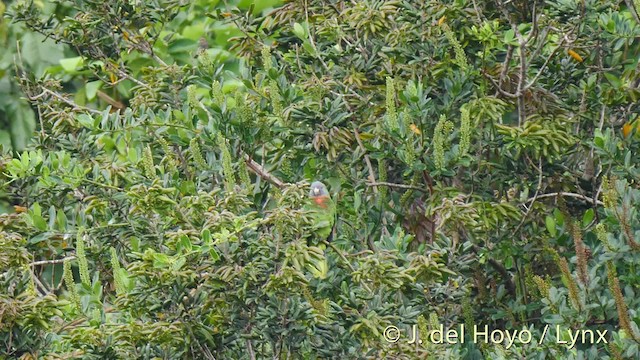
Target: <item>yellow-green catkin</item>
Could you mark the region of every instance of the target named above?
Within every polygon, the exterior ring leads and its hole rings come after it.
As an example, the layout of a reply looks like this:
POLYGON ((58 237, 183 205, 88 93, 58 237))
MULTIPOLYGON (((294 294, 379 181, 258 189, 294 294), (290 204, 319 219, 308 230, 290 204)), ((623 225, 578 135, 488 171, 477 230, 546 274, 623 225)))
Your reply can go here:
POLYGON ((245 189, 251 189, 253 188, 253 184, 251 180, 249 172, 248 167, 245 161, 239 161, 238 163, 239 169, 238 173, 239 179, 245 189))
POLYGON ((288 156, 284 156, 281 161, 281 165, 280 169, 286 180, 289 181, 293 179, 295 175, 292 168, 291 164, 291 160, 288 156))
POLYGON ((571 274, 568 263, 565 258, 561 257, 558 252, 553 249, 549 249, 553 256, 555 261, 566 281, 568 288, 570 301, 572 304, 575 310, 580 311, 582 310, 582 305, 580 300, 578 287, 575 280, 571 274))
POLYGON ((187 87, 187 101, 191 109, 195 109, 199 108, 200 104, 199 100, 197 99, 196 86, 194 85, 190 85, 188 86, 187 87))
POLYGON ((586 286, 588 282, 588 270, 587 266, 588 258, 586 245, 584 243, 582 237, 582 231, 580 227, 572 221, 569 221, 569 223, 574 243, 577 261, 577 265, 578 275, 581 282, 586 286))
POLYGON ((283 119, 283 112, 282 99, 280 95, 278 86, 276 82, 272 80, 269 83, 269 94, 271 101, 273 111, 273 115, 277 116, 279 118, 283 119))
POLYGON ((440 117, 438 122, 434 131, 433 144, 434 163, 438 169, 443 169, 445 164, 445 143, 447 139, 446 133, 447 121, 446 117, 443 113, 440 117))
MULTIPOLYGON (((400 203, 402 207, 405 207, 410 199, 412 199, 412 194, 415 192, 411 189, 407 189, 400 199, 400 203)), ((415 186, 417 185, 420 178, 420 174, 418 173, 414 173, 410 183, 411 186, 415 186)))
POLYGON ((418 330, 420 335, 426 338, 429 334, 429 324, 426 318, 422 314, 418 316, 417 323, 418 330))
POLYGON ((253 123, 253 112, 246 103, 245 96, 242 92, 236 92, 236 98, 237 114, 239 122, 242 126, 251 126, 253 123))
POLYGON ((529 264, 524 267, 524 281, 525 289, 532 289, 536 288, 536 284, 533 280, 534 274, 533 275, 533 270, 531 268, 531 264, 529 264))
POLYGON ((486 299, 489 295, 489 293, 487 287, 487 280, 485 275, 482 271, 479 266, 476 266, 474 276, 475 281, 477 285, 478 293, 478 299, 482 301, 482 300, 486 299))
POLYGON ((110 260, 112 268, 113 274, 114 283, 117 296, 120 296, 125 293, 125 288, 123 280, 121 277, 121 267, 117 255, 115 248, 111 247, 110 250, 111 259, 110 260))
MULTIPOLYGON (((29 295, 36 296, 37 296, 37 292, 35 282, 35 278, 34 280, 35 274, 31 273, 30 272, 30 276, 26 291, 29 295)), ((25 271, 30 271, 28 265, 25 265, 25 271)))
POLYGON ((616 344, 612 343, 608 343, 607 346, 611 355, 613 359, 618 360, 622 360, 625 358, 623 358, 621 350, 616 344))
POLYGON ((326 318, 327 314, 328 316, 329 304, 328 299, 316 300, 312 295, 308 287, 306 285, 302 291, 305 298, 321 318, 326 318))
POLYGON ((635 333, 631 327, 631 320, 628 314, 628 309, 621 290, 615 266, 611 260, 606 262, 607 274, 609 288, 614 298, 616 305, 619 318, 619 324, 621 328, 625 330, 625 332, 635 340, 640 342, 640 337, 635 333))
POLYGON ((91 282, 88 269, 88 262, 86 257, 85 248, 85 244, 84 233, 83 229, 79 229, 77 234, 76 243, 76 255, 78 259, 79 272, 81 281, 84 285, 91 285, 91 282))
POLYGON ((165 158, 164 160, 168 171, 172 172, 176 170, 177 166, 177 162, 174 156, 169 144, 165 138, 161 136, 157 139, 162 148, 164 153, 165 153, 165 158))
POLYGON ((226 140, 222 135, 223 134, 218 133, 217 138, 219 148, 220 147, 222 155, 222 163, 224 179, 225 187, 228 192, 232 192, 236 183, 235 174, 233 170, 232 159, 228 144, 226 140))
POLYGON ((273 66, 270 49, 268 46, 264 46, 261 51, 261 55, 262 59, 263 67, 265 71, 269 71, 273 66))
POLYGON ((435 312, 431 312, 429 316, 429 326, 431 330, 434 330, 439 329, 440 324, 438 316, 435 312))
MULTIPOLYGON (((267 90, 270 98, 273 111, 273 115, 280 118, 283 118, 283 112, 282 99, 280 95, 278 85, 276 81, 271 79, 266 82, 265 90, 267 90)), ((271 57, 270 48, 266 46, 262 48, 262 57, 263 67, 266 72, 273 68, 273 62, 271 57)))
POLYGON ((222 107, 225 102, 225 98, 223 93, 221 84, 218 80, 214 80, 211 89, 213 102, 222 108, 222 107))
MULTIPOLYGON (((386 165, 384 159, 380 158, 378 160, 378 177, 380 182, 386 182, 387 180, 387 172, 386 165)), ((378 186, 379 192, 379 197, 380 201, 379 205, 382 209, 386 196, 387 190, 387 188, 383 186, 379 187, 378 186)))
POLYGON ((460 111, 461 111, 460 139, 459 150, 460 156, 464 156, 468 151, 470 146, 471 130, 471 124, 469 110, 466 106, 463 106, 460 111))
POLYGON ((548 298, 550 294, 550 287, 541 276, 537 275, 533 276, 533 281, 537 287, 541 297, 548 298))
MULTIPOLYGON (((550 278, 543 279, 541 276, 535 275, 532 279, 537 288, 541 298, 545 298, 550 299, 550 289, 552 285, 550 278)), ((558 309, 554 304, 550 304, 550 308, 552 312, 557 313, 558 309)))
POLYGON ((608 239, 608 234, 606 230, 606 226, 602 223, 598 223, 595 228, 595 232, 597 237, 603 244, 608 251, 612 251, 612 247, 608 239))
POLYGON ((473 311, 469 297, 468 296, 463 298, 462 307, 465 324, 465 326, 469 329, 473 329, 475 323, 473 315, 473 311))
POLYGON ((386 116, 387 124, 388 128, 392 131, 396 131, 398 128, 398 117, 395 100, 396 102, 395 86, 393 78, 389 77, 386 77, 386 116))
POLYGON ((75 284, 71 267, 71 260, 66 258, 63 264, 63 278, 66 286, 70 294, 72 303, 74 303, 79 311, 81 307, 80 301, 75 284))
POLYGON ((207 164, 204 158, 203 158, 201 150, 199 141, 197 137, 195 137, 191 139, 189 146, 190 151, 194 161, 199 168, 204 169, 207 167, 207 164))
POLYGON ((155 178, 156 173, 155 170, 154 162, 152 153, 151 149, 149 145, 148 145, 144 148, 143 153, 142 162, 145 175, 147 178, 151 179, 155 178))
POLYGON ((206 49, 199 49, 197 54, 199 63, 200 63, 206 72, 211 73, 215 70, 215 64, 212 58, 209 54, 206 49))
POLYGON ((611 179, 607 176, 604 176, 602 181, 603 197, 603 202, 606 208, 610 210, 614 210, 617 204, 618 195, 614 185, 616 179, 611 179))
POLYGON ((466 55, 462 46, 456 37, 454 33, 447 24, 442 24, 443 29, 446 37, 449 42, 450 46, 453 47, 455 54, 455 63, 463 70, 467 70, 468 66, 466 55))

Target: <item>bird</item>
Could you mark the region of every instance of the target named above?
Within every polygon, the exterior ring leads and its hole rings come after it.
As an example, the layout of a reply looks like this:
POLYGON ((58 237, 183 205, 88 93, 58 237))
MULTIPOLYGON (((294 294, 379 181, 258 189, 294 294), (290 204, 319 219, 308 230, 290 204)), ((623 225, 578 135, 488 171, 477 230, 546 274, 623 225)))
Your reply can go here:
POLYGON ((318 242, 331 241, 332 238, 336 215, 336 206, 330 195, 326 186, 321 181, 314 181, 311 185, 309 193, 309 201, 305 208, 312 215, 314 234, 318 242))

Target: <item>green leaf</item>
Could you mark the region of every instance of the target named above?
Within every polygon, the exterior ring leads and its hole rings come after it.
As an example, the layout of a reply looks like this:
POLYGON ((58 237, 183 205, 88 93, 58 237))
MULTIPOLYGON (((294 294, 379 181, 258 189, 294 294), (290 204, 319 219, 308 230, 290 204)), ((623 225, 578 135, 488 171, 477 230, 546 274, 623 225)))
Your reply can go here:
POLYGON ((197 42, 191 39, 183 38, 182 39, 178 39, 172 42, 168 47, 169 53, 173 54, 187 52, 191 51, 196 49, 197 45, 197 42))
POLYGON ((173 205, 177 205, 177 203, 175 201, 164 195, 161 195, 156 198, 159 200, 173 205))
POLYGON ((504 265, 506 269, 510 269, 513 268, 513 257, 511 256, 507 256, 509 257, 506 257, 504 265))
POLYGON ((504 43, 514 46, 518 45, 518 41, 515 38, 515 33, 513 29, 509 29, 511 30, 507 30, 504 35, 504 43))
POLYGON ((362 190, 361 190, 354 193, 354 211, 357 213, 360 207, 362 199, 361 198, 361 194, 362 190))
POLYGON ((60 59, 59 62, 61 66, 62 66, 64 70, 70 73, 74 72, 81 67, 84 63, 83 57, 73 57, 71 58, 60 59))
POLYGON ((595 213, 593 209, 588 209, 583 216, 582 222, 583 226, 584 227, 588 226, 593 220, 595 215, 595 213))
POLYGON ((614 88, 620 88, 622 84, 621 80, 616 76, 609 72, 605 72, 604 75, 607 80, 611 83, 614 88))
POLYGON ((66 215, 62 209, 58 209, 57 214, 56 216, 57 220, 58 229, 61 231, 65 231, 67 227, 67 219, 66 215))
POLYGON ((51 236, 51 233, 47 232, 43 232, 31 238, 30 238, 28 242, 31 244, 35 244, 46 240, 51 236))
POLYGON ((87 100, 91 101, 94 100, 99 89, 102 87, 103 83, 101 80, 97 81, 87 82, 85 89, 87 100))
POLYGON ((201 234, 201 238, 202 238, 204 244, 209 244, 212 242, 212 238, 211 233, 209 229, 204 229, 201 234))
POLYGON ((214 261, 216 261, 220 259, 220 256, 216 250, 212 247, 209 251, 209 253, 211 257, 214 261))
POLYGON ((545 219, 545 223, 547 230, 553 238, 554 237, 557 235, 556 222, 555 218, 553 216, 547 215, 545 219))
POLYGON ((186 262, 186 258, 183 256, 182 256, 178 258, 172 265, 173 270, 176 271, 180 270, 184 265, 186 262))
POLYGON ((189 252, 191 251, 193 247, 191 242, 188 236, 186 235, 182 235, 180 239, 180 244, 185 251, 189 252))
POLYGON ((76 116, 76 120, 84 127, 91 129, 94 127, 94 118, 87 114, 80 114, 76 116))
POLYGON ((136 237, 131 237, 130 240, 131 248, 134 252, 138 252, 140 249, 140 239, 136 237))
POLYGON ((44 231, 48 229, 47 223, 46 222, 42 216, 33 214, 31 217, 33 223, 36 228, 42 231, 44 231))
POLYGON ((21 48, 22 52, 21 58, 27 63, 32 71, 38 77, 44 74, 47 68, 52 65, 58 64, 59 60, 64 58, 65 47, 55 43, 52 39, 48 39, 43 35, 33 32, 25 32, 22 38, 21 48))
POLYGON ((293 30, 294 34, 300 39, 302 40, 306 40, 307 36, 306 37, 306 32, 304 28, 301 24, 296 22, 295 24, 294 22, 293 30))
POLYGON ((170 261, 169 257, 165 254, 160 253, 157 253, 153 254, 153 264, 154 268, 165 268, 169 265, 170 261))

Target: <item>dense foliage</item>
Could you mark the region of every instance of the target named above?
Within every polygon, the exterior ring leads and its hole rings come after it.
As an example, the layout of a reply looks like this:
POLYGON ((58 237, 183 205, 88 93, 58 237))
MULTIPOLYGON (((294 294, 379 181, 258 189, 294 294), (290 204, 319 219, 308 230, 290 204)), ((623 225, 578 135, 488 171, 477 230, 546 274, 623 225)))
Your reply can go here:
POLYGON ((12 54, 0 57, 0 137, 6 213, 0 215, 0 358, 156 359, 430 358, 499 359, 634 359, 640 357, 640 169, 640 105, 640 26, 638 1, 492 1, 332 0, 251 1, 94 0, 88 1, 22 1, 9 4, 0 26, 1 39, 12 54), (305 209, 309 182, 324 181, 338 207, 332 243, 317 238, 312 216, 305 209), (473 326, 531 333, 530 341, 473 341, 473 326), (437 345, 428 340, 429 331, 466 326, 465 341, 437 345), (596 338, 567 345, 577 331, 606 332, 605 342, 596 338), (409 344, 414 324, 425 342, 409 344), (400 340, 390 341, 389 325, 399 327, 400 340), (23 133, 35 130, 28 144, 23 133))

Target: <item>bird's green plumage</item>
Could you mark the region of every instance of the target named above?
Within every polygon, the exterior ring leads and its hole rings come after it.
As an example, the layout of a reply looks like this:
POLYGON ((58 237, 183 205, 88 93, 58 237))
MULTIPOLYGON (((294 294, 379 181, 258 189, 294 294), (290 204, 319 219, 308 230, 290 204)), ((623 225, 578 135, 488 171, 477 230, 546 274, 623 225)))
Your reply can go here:
POLYGON ((336 207, 334 202, 331 198, 326 186, 322 183, 317 181, 312 183, 309 195, 309 202, 305 207, 310 213, 312 217, 314 225, 314 232, 317 238, 317 241, 327 240, 332 233, 335 222, 336 212, 336 207))

